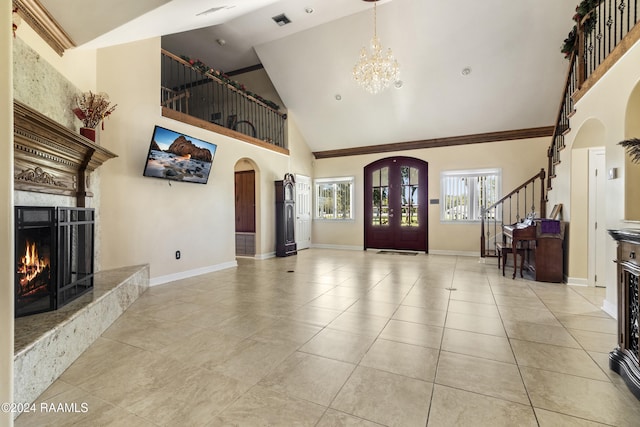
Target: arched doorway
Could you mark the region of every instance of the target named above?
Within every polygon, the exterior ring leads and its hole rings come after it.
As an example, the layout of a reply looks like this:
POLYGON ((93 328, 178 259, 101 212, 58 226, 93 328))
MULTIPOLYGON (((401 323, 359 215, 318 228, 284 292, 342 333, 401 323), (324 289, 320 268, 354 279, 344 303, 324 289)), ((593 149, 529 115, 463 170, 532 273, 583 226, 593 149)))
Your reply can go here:
POLYGON ((255 256, 256 252, 256 174, 255 167, 252 161, 244 159, 237 162, 234 169, 234 173, 235 183, 234 187, 235 193, 235 230, 236 252, 236 256, 255 256))
POLYGON ((412 250, 428 252, 427 240, 428 224, 428 199, 427 195, 428 183, 428 163, 422 160, 408 157, 390 157, 374 162, 364 167, 365 184, 365 202, 364 206, 365 228, 364 232, 365 248, 412 250))
POLYGON ((606 252, 606 244, 608 237, 606 230, 606 211, 607 207, 605 199, 606 171, 605 152, 606 130, 603 123, 599 119, 591 118, 580 124, 571 147, 571 192, 569 216, 570 228, 567 244, 568 263, 567 267, 568 274, 573 283, 580 283, 584 280, 588 286, 605 286, 605 272, 607 259, 606 252))

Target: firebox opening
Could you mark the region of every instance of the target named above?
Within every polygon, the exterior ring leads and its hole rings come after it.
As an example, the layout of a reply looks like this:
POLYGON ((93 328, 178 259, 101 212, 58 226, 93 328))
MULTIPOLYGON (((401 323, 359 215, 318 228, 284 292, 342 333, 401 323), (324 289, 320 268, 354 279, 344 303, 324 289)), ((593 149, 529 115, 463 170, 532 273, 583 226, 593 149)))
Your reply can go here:
POLYGON ((17 206, 15 212, 16 223, 15 254, 16 275, 15 288, 15 316, 18 317, 57 309, 92 289, 93 285, 94 263, 93 259, 94 247, 94 210, 86 208, 40 207, 17 206))

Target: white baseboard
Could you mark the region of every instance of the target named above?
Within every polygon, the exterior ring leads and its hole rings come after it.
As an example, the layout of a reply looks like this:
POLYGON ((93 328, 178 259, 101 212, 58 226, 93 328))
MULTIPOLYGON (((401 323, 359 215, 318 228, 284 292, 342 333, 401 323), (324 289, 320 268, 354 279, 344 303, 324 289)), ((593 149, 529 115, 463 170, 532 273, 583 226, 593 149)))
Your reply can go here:
POLYGON ((360 246, 355 246, 339 245, 317 244, 313 244, 312 243, 311 248, 320 249, 325 249, 346 250, 357 250, 362 251, 364 247, 360 246))
POLYGON ((618 318, 618 309, 617 304, 610 303, 609 301, 605 299, 601 308, 604 311, 608 314, 613 318, 616 319, 618 318))
POLYGON ((266 259, 273 258, 277 255, 276 254, 275 252, 268 252, 270 253, 258 254, 257 254, 253 257, 252 258, 259 260, 264 260, 266 259))
POLYGON ((455 256, 476 257, 480 257, 480 252, 472 251, 459 251, 439 250, 429 250, 429 254, 434 255, 444 255, 455 256))
POLYGON ((589 281, 585 278, 566 277, 566 281, 567 285, 580 286, 587 287, 589 286, 588 282, 589 281))
POLYGON ((181 272, 163 276, 156 277, 150 279, 150 286, 155 286, 167 283, 174 281, 192 277, 226 269, 230 268, 237 267, 237 261, 234 260, 229 262, 196 269, 181 272))

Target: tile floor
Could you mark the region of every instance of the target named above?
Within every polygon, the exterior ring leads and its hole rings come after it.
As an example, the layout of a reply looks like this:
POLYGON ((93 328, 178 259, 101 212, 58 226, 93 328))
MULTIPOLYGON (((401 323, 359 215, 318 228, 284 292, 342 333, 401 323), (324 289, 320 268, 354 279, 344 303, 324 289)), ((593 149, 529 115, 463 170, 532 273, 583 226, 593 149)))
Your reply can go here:
POLYGON ((483 265, 477 258, 427 255, 410 256, 378 254, 374 251, 340 251, 312 248, 292 257, 259 261, 240 258, 239 267, 150 288, 36 402, 37 411, 19 416, 16 426, 380 426, 640 426, 640 404, 608 366, 608 353, 616 344, 616 322, 599 309, 605 290, 536 282, 502 277, 494 259, 483 265), (76 411, 41 412, 41 403, 48 407, 76 403, 76 411))

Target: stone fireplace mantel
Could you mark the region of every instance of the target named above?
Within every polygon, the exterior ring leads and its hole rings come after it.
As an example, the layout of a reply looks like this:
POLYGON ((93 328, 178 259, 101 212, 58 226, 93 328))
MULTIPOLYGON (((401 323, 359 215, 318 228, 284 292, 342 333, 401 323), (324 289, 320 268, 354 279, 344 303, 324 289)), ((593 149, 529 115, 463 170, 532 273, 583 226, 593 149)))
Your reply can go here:
POLYGON ((22 103, 14 100, 14 188, 20 190, 77 197, 77 207, 86 207, 86 198, 93 195, 90 188, 90 173, 104 163, 117 155, 103 148, 77 133, 72 131, 22 103))

